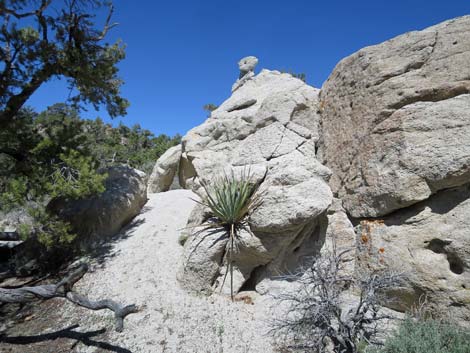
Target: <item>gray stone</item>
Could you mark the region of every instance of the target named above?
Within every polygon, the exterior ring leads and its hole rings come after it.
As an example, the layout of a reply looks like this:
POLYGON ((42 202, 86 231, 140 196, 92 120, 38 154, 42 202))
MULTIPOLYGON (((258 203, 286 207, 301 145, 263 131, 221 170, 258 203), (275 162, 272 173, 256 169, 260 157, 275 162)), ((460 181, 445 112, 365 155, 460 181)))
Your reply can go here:
POLYGON ((249 56, 242 58, 238 63, 238 64, 240 71, 240 77, 238 78, 241 78, 250 72, 254 72, 255 67, 258 63, 258 58, 257 58, 253 56, 249 56))
POLYGON ((177 145, 168 149, 157 161, 149 178, 148 183, 148 193, 154 193, 167 191, 171 188, 178 171, 180 161, 181 157, 181 145, 177 145))
POLYGON ((184 256, 183 261, 178 271, 177 278, 184 289, 191 291, 208 294, 212 292, 215 282, 219 276, 228 239, 227 233, 221 228, 200 227, 192 230, 191 236, 187 240, 184 245, 184 256))
MULTIPOLYGON (((209 184, 219 175, 233 171, 237 174, 250 169, 254 182, 261 183, 262 203, 248 217, 249 228, 238 235, 234 256, 234 284, 236 292, 242 288, 246 289, 269 290, 269 279, 296 268, 305 257, 319 251, 324 240, 321 236, 320 225, 332 200, 332 194, 327 182, 332 172, 316 160, 315 151, 319 135, 318 90, 289 75, 274 71, 263 70, 259 75, 255 76, 234 92, 231 97, 220 105, 203 124, 189 131, 182 141, 182 155, 179 174, 182 185, 202 195, 201 180, 209 184)), ((219 289, 225 276, 227 259, 222 245, 210 246, 215 240, 211 237, 191 236, 192 242, 185 246, 185 252, 180 279, 181 283, 190 283, 193 290, 219 289), (193 247, 195 239, 199 239, 199 247, 193 247)), ((231 283, 225 281, 222 291, 229 292, 231 283)))
POLYGON ((144 172, 125 166, 118 166, 108 168, 103 171, 109 175, 105 182, 105 191, 99 195, 88 198, 77 200, 71 200, 59 198, 51 200, 47 207, 66 221, 70 222, 75 232, 77 232, 82 240, 84 245, 89 246, 93 245, 90 241, 100 241, 107 237, 114 235, 125 225, 131 221, 141 210, 147 200, 146 176, 144 172))
POLYGON ((322 124, 322 143, 320 148, 323 161, 334 171, 330 184, 334 192, 343 200, 346 210, 354 217, 380 216, 423 200, 440 190, 470 182, 470 61, 470 15, 445 22, 418 32, 410 32, 375 46, 367 47, 344 59, 339 63, 323 86, 321 94, 322 124))
POLYGON ((258 63, 258 59, 253 56, 249 56, 241 59, 238 64, 240 71, 239 77, 232 87, 232 93, 245 84, 245 83, 254 78, 255 75, 254 70, 258 63))
POLYGON ((389 294, 400 300, 392 308, 405 310, 417 304, 421 296, 426 295, 429 310, 437 316, 446 316, 463 323, 470 322, 470 241, 469 233, 470 225, 470 188, 468 184, 461 187, 440 191, 427 200, 396 212, 379 220, 363 220, 358 230, 358 271, 367 271, 371 269, 385 267, 404 274, 406 279, 402 288, 398 288, 389 294))

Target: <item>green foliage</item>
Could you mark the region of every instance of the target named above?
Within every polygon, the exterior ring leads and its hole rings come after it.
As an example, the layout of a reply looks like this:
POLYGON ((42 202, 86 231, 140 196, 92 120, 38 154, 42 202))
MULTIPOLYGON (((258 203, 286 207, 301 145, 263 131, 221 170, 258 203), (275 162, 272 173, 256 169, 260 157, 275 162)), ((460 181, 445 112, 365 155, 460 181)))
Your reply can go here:
POLYGON ((30 236, 33 235, 38 242, 48 250, 58 247, 62 248, 69 246, 76 237, 76 236, 72 231, 70 224, 61 220, 56 216, 49 213, 42 207, 37 207, 29 210, 29 212, 33 218, 34 222, 32 226, 30 226, 31 231, 30 236))
POLYGON ((56 104, 39 114, 29 109, 21 110, 8 129, 0 129, 0 162, 4 168, 0 168, 0 212, 8 212, 15 208, 27 208, 35 224, 18 224, 22 239, 34 241, 38 250, 34 253, 41 257, 42 261, 49 261, 49 252, 53 251, 57 259, 66 257, 75 237, 70 226, 45 210, 50 198, 61 198, 78 199, 101 193, 105 190, 104 182, 108 176, 101 170, 109 166, 126 164, 149 173, 157 160, 168 148, 180 142, 180 135, 171 138, 165 135, 156 136, 137 125, 130 128, 122 124, 115 128, 99 119, 93 120, 81 119, 77 110, 64 104, 56 104))
POLYGON ((217 105, 210 103, 203 105, 203 111, 204 109, 207 113, 209 117, 211 113, 211 112, 217 109, 218 107, 217 105))
POLYGON ((261 201, 261 195, 258 191, 258 186, 253 180, 250 171, 244 170, 238 178, 233 171, 230 175, 226 174, 209 185, 207 183, 201 182, 206 194, 199 203, 210 209, 212 214, 216 218, 216 222, 208 225, 208 227, 221 227, 225 228, 229 237, 228 245, 226 250, 227 258, 227 270, 221 288, 223 287, 228 273, 230 272, 230 281, 231 297, 233 301, 233 257, 238 230, 243 226, 243 222, 248 213, 258 206, 261 201))
POLYGON ((185 246, 184 245, 188 239, 189 235, 190 234, 185 233, 181 233, 179 237, 178 238, 178 242, 181 246, 185 246))
POLYGON ((7 180, 4 188, 4 192, 0 194, 0 203, 1 209, 7 212, 18 206, 23 205, 27 195, 27 183, 25 178, 20 176, 20 177, 13 179, 7 180))
POLYGON ((0 125, 8 125, 33 93, 46 82, 53 78, 64 77, 68 80, 71 94, 69 100, 77 109, 83 103, 92 105, 96 108, 100 105, 104 105, 112 118, 125 114, 128 103, 120 94, 121 80, 118 76, 117 64, 125 57, 124 47, 119 41, 113 44, 104 42, 108 30, 114 26, 110 21, 114 8, 109 0, 61 1, 57 0, 37 1, 13 0, 0 1, 0 19, 2 26, 0 33, 0 125), (102 13, 107 8, 109 12, 103 28, 96 28, 94 13, 102 13))
POLYGON ((302 80, 304 82, 306 82, 306 74, 304 73, 296 73, 291 70, 281 70, 281 73, 287 73, 291 75, 293 77, 302 80))
POLYGON ((206 193, 202 203, 209 208, 218 221, 221 226, 227 226, 238 225, 253 207, 256 205, 259 198, 254 195, 256 188, 249 173, 243 172, 238 179, 233 172, 229 175, 226 174, 209 186, 205 183, 202 183, 206 193))
POLYGON ((180 137, 156 136, 137 125, 131 128, 120 125, 117 129, 99 120, 94 121, 81 119, 78 112, 85 105, 91 105, 95 108, 104 105, 111 117, 125 115, 128 103, 120 94, 121 80, 118 75, 118 63, 126 56, 122 42, 109 43, 105 41, 108 31, 116 25, 111 22, 113 11, 112 1, 106 0, 58 1, 0 0, 0 19, 2 26, 0 33, 0 165, 0 212, 7 212, 16 207, 35 206, 29 210, 34 220, 34 225, 18 225, 23 238, 36 239, 46 250, 72 243, 74 237, 69 226, 47 211, 45 206, 52 197, 83 198, 103 191, 106 174, 100 173, 100 168, 125 163, 133 167, 149 172, 160 155, 168 148, 180 142, 180 137), (65 78, 70 86, 68 104, 56 104, 40 114, 24 107, 29 98, 45 83, 55 78, 65 78), (96 26, 98 22, 104 23, 102 27, 96 26), (100 15, 96 21, 95 14, 100 15))
POLYGON ((99 119, 93 120, 82 120, 76 110, 64 104, 56 104, 39 114, 27 109, 20 111, 20 116, 14 119, 11 129, 0 129, 0 161, 3 167, 0 171, 0 209, 4 209, 9 205, 20 204, 21 198, 33 199, 45 194, 60 195, 76 198, 83 197, 102 190, 101 184, 104 179, 96 170, 115 165, 127 164, 150 174, 156 160, 168 149, 181 141, 181 136, 170 137, 163 135, 156 136, 137 125, 130 128, 122 124, 115 128, 99 119))
POLYGON ((82 198, 101 193, 105 191, 104 182, 107 178, 107 174, 98 172, 93 169, 92 157, 81 156, 77 151, 72 150, 65 154, 60 154, 60 158, 64 164, 57 166, 51 177, 51 182, 48 183, 51 197, 62 197, 76 199, 82 198))
POLYGON ((32 225, 24 223, 18 225, 17 230, 21 240, 27 240, 31 234, 32 232, 32 225))
POLYGON ((470 353, 470 332, 466 331, 458 326, 434 320, 415 321, 411 319, 406 319, 400 326, 395 334, 386 340, 384 347, 368 349, 366 353, 470 353))

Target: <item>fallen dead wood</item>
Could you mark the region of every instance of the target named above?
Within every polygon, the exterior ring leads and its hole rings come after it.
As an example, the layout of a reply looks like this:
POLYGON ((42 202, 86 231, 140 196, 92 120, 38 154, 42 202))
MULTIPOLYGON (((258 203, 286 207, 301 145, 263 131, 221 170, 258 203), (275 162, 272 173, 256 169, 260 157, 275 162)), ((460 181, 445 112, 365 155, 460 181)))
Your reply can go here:
POLYGON ((20 240, 20 236, 19 235, 16 231, 14 232, 4 231, 0 231, 0 240, 3 241, 18 241, 20 240))
POLYGON ((60 297, 65 298, 73 303, 91 310, 97 310, 108 309, 114 312, 115 316, 116 331, 121 332, 123 329, 123 322, 125 317, 130 314, 138 311, 137 305, 130 305, 124 306, 112 300, 107 299, 96 301, 91 301, 88 298, 73 291, 73 287, 76 282, 81 279, 88 270, 87 264, 82 264, 61 281, 55 284, 51 284, 35 286, 30 286, 11 289, 4 288, 0 288, 0 303, 24 303, 33 301, 37 299, 48 299, 60 297))

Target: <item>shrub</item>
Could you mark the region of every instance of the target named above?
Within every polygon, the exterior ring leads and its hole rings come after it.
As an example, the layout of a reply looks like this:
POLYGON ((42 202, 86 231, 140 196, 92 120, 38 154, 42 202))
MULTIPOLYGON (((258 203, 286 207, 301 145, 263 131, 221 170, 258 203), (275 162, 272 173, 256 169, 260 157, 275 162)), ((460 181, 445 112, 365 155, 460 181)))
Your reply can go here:
POLYGON ((210 103, 203 105, 203 110, 207 112, 208 116, 210 116, 211 112, 217 109, 218 107, 217 105, 210 103))
POLYGON ((304 73, 297 73, 291 70, 285 70, 283 69, 279 72, 283 73, 287 73, 291 75, 293 77, 301 80, 302 81, 306 83, 306 74, 304 73))
POLYGON ((188 240, 189 234, 185 233, 181 233, 179 237, 178 238, 178 243, 182 246, 184 246, 187 240, 188 240))
POLYGON ((208 207, 215 218, 215 222, 206 225, 209 227, 220 227, 224 228, 229 236, 229 240, 226 251, 227 257, 227 270, 222 285, 223 288, 228 271, 230 274, 230 279, 231 297, 233 301, 233 264, 232 260, 238 231, 241 227, 244 227, 244 220, 249 212, 259 205, 260 201, 260 193, 257 193, 258 186, 253 180, 250 171, 244 170, 239 177, 235 176, 234 171, 230 174, 225 174, 221 177, 217 179, 210 185, 204 182, 201 183, 205 191, 205 195, 201 201, 195 201, 206 207, 208 207))
POLYGON ((384 298, 386 290, 395 286, 400 282, 401 276, 385 270, 364 274, 360 276, 349 273, 344 267, 345 262, 351 261, 348 255, 352 248, 337 253, 335 244, 332 252, 325 251, 319 256, 313 259, 312 266, 302 269, 299 274, 284 276, 287 280, 299 282, 299 288, 294 292, 287 291, 274 296, 281 304, 288 308, 287 313, 274 321, 272 332, 277 338, 282 340, 288 349, 293 351, 319 353, 330 352, 331 347, 335 353, 358 353, 365 343, 375 343, 377 335, 384 329, 380 324, 383 320, 389 320, 394 318, 383 312, 380 304, 384 298), (345 307, 342 296, 345 291, 354 288, 358 294, 358 300, 345 307))
POLYGON ((406 319, 399 327, 395 334, 387 339, 382 348, 372 348, 365 351, 368 353, 470 353, 470 333, 455 325, 430 319, 418 321, 410 319, 406 319))

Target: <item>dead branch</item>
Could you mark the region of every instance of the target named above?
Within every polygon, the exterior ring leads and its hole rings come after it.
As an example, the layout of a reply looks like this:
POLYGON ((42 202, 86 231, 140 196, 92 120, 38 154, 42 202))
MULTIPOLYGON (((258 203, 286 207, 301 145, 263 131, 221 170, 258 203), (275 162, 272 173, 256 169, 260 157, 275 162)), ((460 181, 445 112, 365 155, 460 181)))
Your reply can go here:
POLYGON ((109 30, 118 25, 118 23, 110 23, 112 17, 114 12, 114 8, 113 4, 109 4, 109 10, 108 15, 106 19, 105 24, 101 33, 97 36, 92 38, 92 40, 97 42, 100 41, 105 38, 109 30))
POLYGON ((0 6, 0 11, 13 16, 18 19, 29 17, 35 15, 41 15, 51 3, 53 1, 51 0, 44 0, 42 1, 41 2, 41 6, 37 9, 36 10, 24 13, 19 13, 14 10, 15 9, 8 8, 2 3, 0 6))
POLYGON ((4 288, 0 288, 0 303, 24 303, 33 301, 39 299, 45 300, 58 297, 65 298, 73 303, 91 310, 97 310, 108 309, 114 312, 115 318, 116 331, 121 332, 123 329, 123 321, 126 316, 139 310, 135 304, 124 306, 112 300, 107 299, 96 301, 91 301, 88 298, 73 291, 74 284, 79 281, 88 270, 87 264, 83 264, 56 284, 51 284, 10 289, 4 288))
POLYGON ((8 231, 0 231, 0 241, 16 241, 20 240, 20 238, 19 234, 15 231, 12 232, 8 231))
POLYGON ((362 341, 372 344, 378 344, 376 337, 384 331, 383 321, 395 319, 386 313, 381 306, 385 299, 385 291, 399 285, 403 275, 385 270, 360 275, 348 273, 344 268, 348 260, 347 253, 353 249, 338 253, 334 251, 330 253, 326 252, 319 257, 315 258, 311 267, 303 269, 299 274, 284 276, 289 280, 296 280, 299 285, 299 290, 292 292, 288 291, 274 296, 281 303, 286 303, 288 309, 286 315, 274 320, 272 333, 282 337, 283 341, 288 343, 290 349, 306 352, 316 352, 323 353, 329 351, 327 347, 331 343, 335 353, 359 353, 358 343, 362 341), (345 305, 343 295, 349 288, 358 293, 358 298, 349 305, 345 305))

